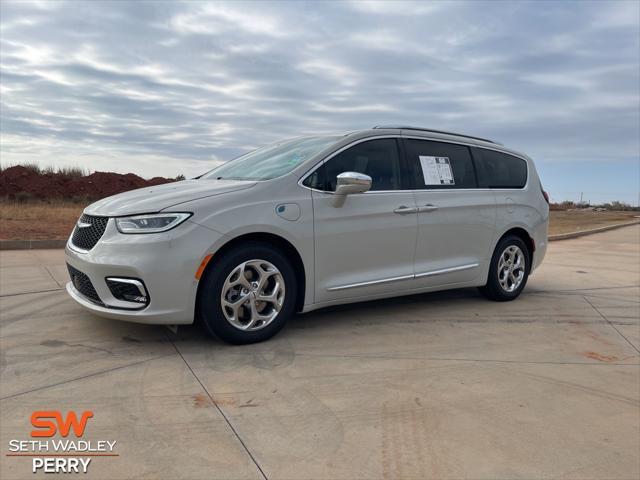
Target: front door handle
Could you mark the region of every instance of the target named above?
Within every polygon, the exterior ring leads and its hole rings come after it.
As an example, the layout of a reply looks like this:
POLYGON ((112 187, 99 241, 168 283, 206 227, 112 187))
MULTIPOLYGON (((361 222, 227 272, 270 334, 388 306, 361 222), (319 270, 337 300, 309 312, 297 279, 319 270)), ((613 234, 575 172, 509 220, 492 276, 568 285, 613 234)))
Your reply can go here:
POLYGON ((418 208, 418 212, 432 212, 438 210, 438 208, 437 206, 430 204, 428 204, 424 206, 418 208))
POLYGON ((401 206, 393 210, 394 213, 405 215, 404 214, 418 213, 418 208, 414 207, 401 206))

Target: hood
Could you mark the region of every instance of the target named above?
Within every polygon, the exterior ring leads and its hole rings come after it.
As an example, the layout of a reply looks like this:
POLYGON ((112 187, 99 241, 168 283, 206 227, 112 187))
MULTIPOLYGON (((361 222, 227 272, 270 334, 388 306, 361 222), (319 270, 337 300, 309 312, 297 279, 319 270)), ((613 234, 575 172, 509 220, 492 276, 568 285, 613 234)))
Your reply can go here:
POLYGON ((90 205, 85 210, 86 214, 99 216, 117 216, 159 212, 164 209, 181 203, 249 188, 255 185, 256 181, 241 181, 206 179, 188 180, 143 188, 125 192, 102 199, 90 205))

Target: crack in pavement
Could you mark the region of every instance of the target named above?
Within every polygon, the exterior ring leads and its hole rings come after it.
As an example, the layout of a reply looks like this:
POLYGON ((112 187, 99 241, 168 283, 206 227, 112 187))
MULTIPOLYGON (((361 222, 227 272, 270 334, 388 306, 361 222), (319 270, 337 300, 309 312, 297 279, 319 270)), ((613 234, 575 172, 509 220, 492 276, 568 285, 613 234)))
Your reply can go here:
POLYGON ((55 278, 52 273, 47 266, 42 267, 45 269, 51 278, 59 287, 64 288, 64 285, 61 285, 55 278))
POLYGON ((612 327, 639 355, 640 353, 640 349, 633 344, 614 324, 614 323, 608 320, 593 303, 591 303, 587 297, 583 296, 584 300, 612 327))
POLYGON ((2 397, 0 397, 0 400, 6 400, 43 390, 67 384, 73 382, 101 375, 122 369, 142 364, 151 361, 166 357, 175 355, 175 353, 169 353, 147 359, 116 367, 74 378, 52 384, 31 389, 26 391, 20 392, 2 397))
POLYGON ((218 411, 224 419, 229 427, 232 431, 264 479, 268 480, 268 478, 254 456, 251 452, 246 444, 240 436, 238 432, 222 409, 202 382, 180 351, 171 337, 167 333, 167 338, 174 348, 176 352, 181 358, 195 379, 200 385, 218 411))
POLYGON ((453 357, 449 358, 445 357, 428 357, 416 355, 411 352, 405 355, 378 353, 374 354, 334 354, 310 353, 296 352, 296 356, 322 357, 335 358, 343 358, 391 360, 415 360, 438 361, 467 362, 490 363, 518 364, 527 365, 572 365, 595 366, 640 366, 640 363, 615 363, 609 362, 605 363, 585 362, 555 361, 537 361, 515 360, 485 359, 479 359, 459 358, 453 357))
POLYGON ((61 291, 66 290, 64 289, 66 288, 62 287, 61 288, 57 288, 44 290, 36 291, 21 292, 9 294, 0 295, 0 298, 14 297, 17 296, 33 294, 37 294, 50 292, 61 291))

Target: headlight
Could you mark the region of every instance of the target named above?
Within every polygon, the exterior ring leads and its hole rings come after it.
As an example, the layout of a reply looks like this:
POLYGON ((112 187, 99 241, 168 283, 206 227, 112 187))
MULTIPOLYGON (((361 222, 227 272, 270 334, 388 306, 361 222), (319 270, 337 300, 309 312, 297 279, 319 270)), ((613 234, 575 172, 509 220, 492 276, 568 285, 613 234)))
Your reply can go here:
POLYGON ((191 213, 160 213, 158 214, 148 214, 116 218, 116 226, 121 233, 128 234, 140 234, 164 232, 174 228, 191 216, 191 213))

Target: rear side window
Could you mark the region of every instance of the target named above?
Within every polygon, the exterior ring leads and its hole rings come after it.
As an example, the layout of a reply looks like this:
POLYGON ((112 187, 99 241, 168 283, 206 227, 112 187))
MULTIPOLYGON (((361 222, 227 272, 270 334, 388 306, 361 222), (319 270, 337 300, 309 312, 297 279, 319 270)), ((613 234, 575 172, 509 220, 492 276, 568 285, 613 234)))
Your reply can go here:
POLYGON ((391 138, 366 141, 349 148, 330 159, 312 173, 302 184, 309 187, 326 191, 335 191, 337 178, 339 174, 346 172, 356 172, 368 175, 372 178, 372 191, 378 190, 399 190, 401 183, 401 171, 397 144, 396 140, 391 138))
POLYGON ((478 188, 474 166, 469 148, 462 145, 424 140, 406 139, 405 143, 408 160, 414 172, 415 184, 417 189, 459 189, 478 188))
POLYGON ((477 165, 479 182, 481 187, 486 188, 523 188, 527 181, 527 166, 526 161, 517 157, 504 153, 486 149, 478 148, 478 160, 477 165))

